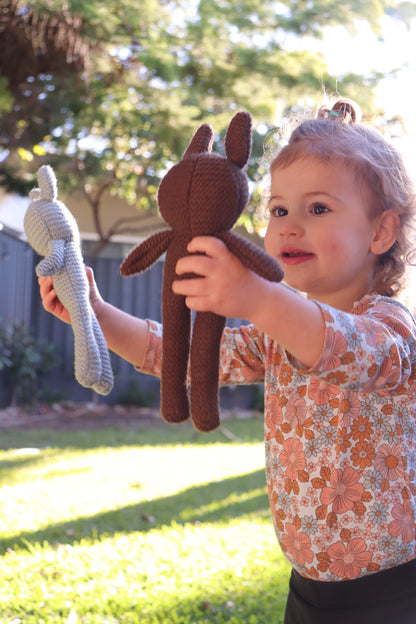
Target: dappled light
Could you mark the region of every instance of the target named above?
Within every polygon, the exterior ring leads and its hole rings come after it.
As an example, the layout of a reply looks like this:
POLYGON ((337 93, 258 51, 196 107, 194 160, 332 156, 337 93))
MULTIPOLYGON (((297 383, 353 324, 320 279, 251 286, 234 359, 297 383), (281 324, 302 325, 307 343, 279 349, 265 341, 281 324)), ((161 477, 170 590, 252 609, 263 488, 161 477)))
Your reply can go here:
POLYGON ((0 612, 11 619, 33 612, 36 622, 54 622, 89 621, 95 624, 107 622, 216 622, 251 622, 282 621, 289 567, 278 546, 271 523, 265 479, 261 420, 227 421, 227 426, 237 441, 228 440, 219 431, 210 436, 197 434, 190 428, 142 429, 138 431, 107 429, 87 432, 31 431, 4 430, 0 460, 0 492, 3 513, 0 518, 0 572, 2 579, 0 594, 0 612), (104 445, 110 434, 117 435, 117 443, 111 446, 104 445), (29 446, 36 439, 43 444, 29 446))

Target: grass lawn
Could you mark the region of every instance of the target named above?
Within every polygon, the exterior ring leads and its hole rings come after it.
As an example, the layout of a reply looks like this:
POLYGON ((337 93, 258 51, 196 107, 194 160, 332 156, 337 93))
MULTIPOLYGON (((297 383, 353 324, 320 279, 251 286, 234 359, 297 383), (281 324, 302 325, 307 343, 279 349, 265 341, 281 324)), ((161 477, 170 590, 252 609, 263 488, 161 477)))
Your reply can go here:
POLYGON ((0 429, 0 624, 116 624, 199 624, 203 623, 252 624, 278 624, 282 622, 290 566, 281 554, 272 528, 265 485, 264 469, 263 424, 261 420, 227 421, 226 427, 242 441, 230 441, 220 433, 199 434, 188 424, 151 429, 131 430, 118 428, 90 431, 62 432, 43 429, 23 431, 0 429))

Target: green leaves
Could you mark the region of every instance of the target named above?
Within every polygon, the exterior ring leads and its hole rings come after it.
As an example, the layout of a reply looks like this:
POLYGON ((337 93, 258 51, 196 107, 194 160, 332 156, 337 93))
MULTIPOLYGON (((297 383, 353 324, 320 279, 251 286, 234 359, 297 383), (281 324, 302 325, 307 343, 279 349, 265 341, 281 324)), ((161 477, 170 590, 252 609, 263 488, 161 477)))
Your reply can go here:
POLYGON ((42 388, 39 382, 43 374, 51 370, 57 363, 56 347, 52 344, 35 340, 30 329, 23 324, 10 327, 0 326, 0 370, 7 380, 11 390, 10 399, 11 405, 31 403, 42 395, 42 388))
MULTIPOLYGON (((118 233, 117 225, 104 228, 102 217, 103 189, 126 200, 132 207, 132 217, 144 209, 157 211, 155 190, 165 169, 179 159, 199 123, 212 123, 218 136, 222 136, 234 112, 243 108, 251 111, 255 123, 271 128, 280 123, 275 110, 294 107, 302 99, 324 92, 340 92, 347 97, 354 97, 371 109, 371 91, 379 76, 362 77, 353 74, 331 77, 321 56, 308 50, 307 42, 297 50, 293 43, 305 37, 319 37, 324 27, 340 24, 353 29, 356 20, 365 18, 377 32, 379 17, 386 11, 401 20, 409 20, 414 11, 413 3, 388 0, 357 0, 341 3, 337 0, 316 0, 306 3, 302 0, 220 0, 181 1, 132 0, 67 0, 63 10, 61 0, 30 0, 24 5, 38 16, 51 15, 61 27, 76 22, 81 42, 88 47, 88 63, 77 72, 51 62, 50 72, 46 67, 13 87, 0 75, 0 154, 3 169, 27 179, 33 177, 40 164, 49 163, 56 169, 60 189, 67 193, 75 189, 87 191, 100 239, 105 242, 118 233)), ((9 51, 17 62, 25 63, 25 57, 15 56, 13 46, 9 51)), ((32 35, 37 40, 43 35, 34 28, 32 35)), ((9 37, 11 47, 16 39, 9 37)), ((256 159, 262 152, 253 152, 256 159)))

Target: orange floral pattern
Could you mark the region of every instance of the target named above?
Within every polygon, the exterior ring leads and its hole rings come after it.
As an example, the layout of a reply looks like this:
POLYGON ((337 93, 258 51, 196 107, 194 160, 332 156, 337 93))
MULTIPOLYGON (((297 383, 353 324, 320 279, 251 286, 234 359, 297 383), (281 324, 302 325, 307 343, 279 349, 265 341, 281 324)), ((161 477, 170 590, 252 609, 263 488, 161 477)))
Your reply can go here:
POLYGON ((298 470, 303 470, 306 464, 305 457, 303 450, 303 446, 299 439, 295 438, 289 438, 283 442, 283 449, 280 453, 279 457, 281 466, 286 469, 286 475, 292 480, 296 479, 298 470))
POLYGON ((341 579, 352 579, 359 576, 363 569, 365 570, 372 558, 372 553, 366 549, 366 545, 363 539, 359 538, 355 538, 346 544, 340 541, 331 545, 328 549, 328 554, 332 560, 329 566, 330 571, 341 579))
MULTIPOLYGON (((353 579, 398 565, 416 557, 416 327, 411 315, 403 305, 391 299, 378 296, 366 296, 356 304, 351 315, 319 303, 326 326, 326 337, 320 359, 312 369, 306 370, 278 345, 251 325, 225 330, 221 352, 220 377, 222 385, 265 382, 265 416, 266 476, 272 516, 277 538, 287 558, 300 574, 314 579, 333 581, 353 579)), ((161 327, 149 321, 148 349, 142 372, 160 375, 161 327)))
POLYGON ((325 505, 332 505, 332 510, 337 514, 341 514, 353 509, 355 502, 360 501, 364 490, 363 485, 358 482, 359 476, 354 469, 349 466, 344 470, 338 469, 331 472, 328 486, 323 487, 321 493, 321 502, 325 505))

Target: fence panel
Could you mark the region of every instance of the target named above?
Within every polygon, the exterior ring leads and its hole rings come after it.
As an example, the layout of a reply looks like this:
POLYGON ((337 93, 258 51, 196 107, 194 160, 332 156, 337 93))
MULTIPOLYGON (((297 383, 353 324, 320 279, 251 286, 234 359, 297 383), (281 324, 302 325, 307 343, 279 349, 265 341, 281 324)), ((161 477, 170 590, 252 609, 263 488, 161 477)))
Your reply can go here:
MULTIPOLYGON (((55 344, 61 363, 44 378, 50 390, 51 398, 84 401, 92 400, 93 392, 80 386, 74 378, 74 345, 72 329, 45 311, 42 307, 34 268, 40 259, 27 243, 0 230, 0 325, 11 325, 15 323, 24 323, 30 326, 36 339, 55 344)), ((161 301, 162 295, 163 261, 158 262, 150 269, 139 275, 125 278, 120 275, 119 268, 121 260, 112 258, 85 257, 85 262, 92 267, 99 290, 105 300, 128 313, 141 318, 149 318, 157 321, 161 321, 161 301)), ((157 405, 159 394, 159 379, 139 373, 133 366, 111 352, 111 360, 115 378, 114 388, 108 396, 100 398, 100 402, 117 403, 121 393, 125 391, 133 379, 142 390, 151 392, 157 405)), ((237 393, 227 389, 220 390, 224 404, 234 404, 236 395, 243 395, 245 390, 241 387, 237 393)), ((4 406, 9 390, 4 387, 4 377, 0 371, 0 406, 4 406)), ((242 322, 233 319, 228 325, 236 326, 242 322)))
MULTIPOLYGON (((35 272, 35 266, 39 258, 27 243, 0 230, 0 324, 7 326, 23 323, 30 326, 36 339, 54 344, 57 348, 60 364, 44 378, 53 396, 76 400, 92 400, 93 392, 80 386, 74 379, 74 343, 72 329, 45 311, 41 305, 35 272)), ((156 263, 148 272, 129 278, 123 278, 119 271, 121 260, 108 258, 86 258, 85 262, 93 267, 98 287, 104 299, 110 303, 134 315, 161 320, 161 284, 163 269, 163 262, 156 263)), ((111 360, 115 378, 114 388, 110 394, 99 400, 111 403, 117 403, 121 392, 125 391, 130 381, 134 379, 140 387, 153 393, 156 404, 159 394, 159 380, 137 372, 132 365, 112 353, 111 360)), ((9 394, 0 373, 0 406, 4 405, 9 394)))
POLYGON ((33 284, 33 274, 34 252, 28 244, 0 230, 0 322, 7 325, 15 323, 30 322, 33 284))

